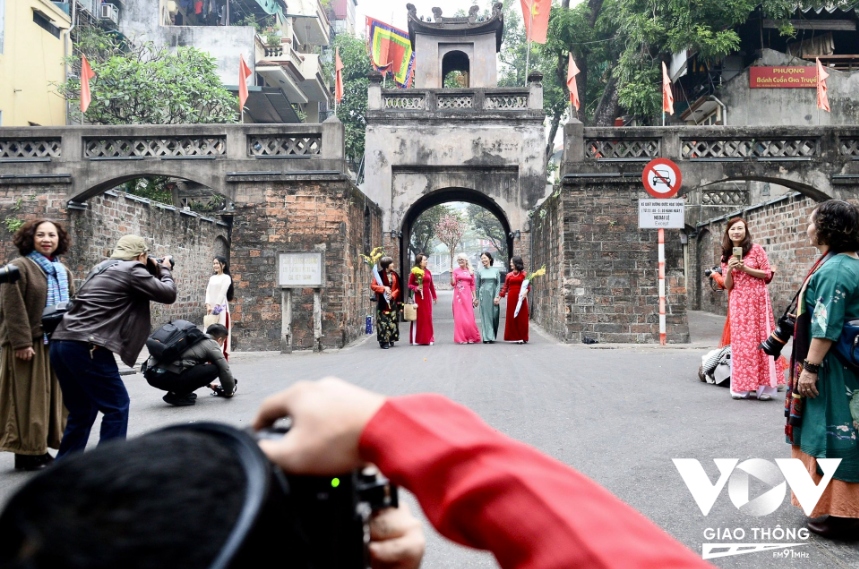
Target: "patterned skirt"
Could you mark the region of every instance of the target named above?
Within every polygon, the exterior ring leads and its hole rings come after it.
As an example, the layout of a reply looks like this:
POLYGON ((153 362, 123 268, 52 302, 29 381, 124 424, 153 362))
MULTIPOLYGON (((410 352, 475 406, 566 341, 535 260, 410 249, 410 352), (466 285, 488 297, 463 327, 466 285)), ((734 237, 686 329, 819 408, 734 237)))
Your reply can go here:
POLYGON ((385 343, 399 341, 398 311, 392 310, 388 312, 383 312, 377 309, 377 318, 376 322, 377 336, 377 340, 381 343, 385 343))

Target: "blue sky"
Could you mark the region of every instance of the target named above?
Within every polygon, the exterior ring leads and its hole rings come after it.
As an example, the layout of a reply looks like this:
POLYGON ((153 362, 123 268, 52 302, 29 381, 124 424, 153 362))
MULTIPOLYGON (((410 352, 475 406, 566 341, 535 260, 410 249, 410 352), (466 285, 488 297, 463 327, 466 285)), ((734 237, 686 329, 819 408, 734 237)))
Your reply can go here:
MULTIPOLYGON (((356 15, 356 25, 359 35, 364 35, 364 17, 369 16, 381 20, 404 30, 407 28, 407 12, 406 8, 407 0, 357 0, 356 15)), ((444 16, 453 16, 458 9, 468 9, 473 3, 469 0, 410 0, 417 8, 418 16, 432 17, 432 7, 440 7, 444 16)))

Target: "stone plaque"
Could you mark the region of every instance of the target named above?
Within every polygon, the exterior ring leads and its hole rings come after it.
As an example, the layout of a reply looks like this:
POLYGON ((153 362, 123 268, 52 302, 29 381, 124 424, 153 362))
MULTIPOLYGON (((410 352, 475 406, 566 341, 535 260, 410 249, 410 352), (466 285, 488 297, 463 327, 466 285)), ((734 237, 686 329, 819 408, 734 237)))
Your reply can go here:
POLYGON ((304 252, 302 253, 280 253, 278 260, 278 285, 283 288, 321 288, 323 284, 323 252, 304 252))

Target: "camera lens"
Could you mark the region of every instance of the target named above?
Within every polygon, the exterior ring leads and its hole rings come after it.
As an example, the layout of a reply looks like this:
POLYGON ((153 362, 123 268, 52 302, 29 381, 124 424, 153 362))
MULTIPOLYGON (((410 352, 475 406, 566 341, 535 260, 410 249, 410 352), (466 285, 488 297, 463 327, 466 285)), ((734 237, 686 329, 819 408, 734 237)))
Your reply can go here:
POLYGON ((795 321, 792 317, 785 315, 780 318, 772 334, 764 341, 759 345, 759 349, 763 350, 767 355, 778 358, 783 348, 794 333, 795 321))
POLYGON ((17 282, 20 278, 20 272, 17 266, 12 264, 8 264, 0 268, 0 283, 13 283, 17 282))

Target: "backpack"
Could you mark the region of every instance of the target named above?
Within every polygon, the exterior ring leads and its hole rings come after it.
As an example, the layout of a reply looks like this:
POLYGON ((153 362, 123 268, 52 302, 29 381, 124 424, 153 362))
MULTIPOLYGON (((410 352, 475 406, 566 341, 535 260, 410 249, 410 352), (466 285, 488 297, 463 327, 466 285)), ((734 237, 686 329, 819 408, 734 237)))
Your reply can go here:
POLYGON ((161 326, 150 335, 146 342, 146 346, 152 359, 158 363, 168 364, 178 360, 185 350, 206 338, 205 333, 198 329, 196 325, 186 320, 176 320, 161 326))

